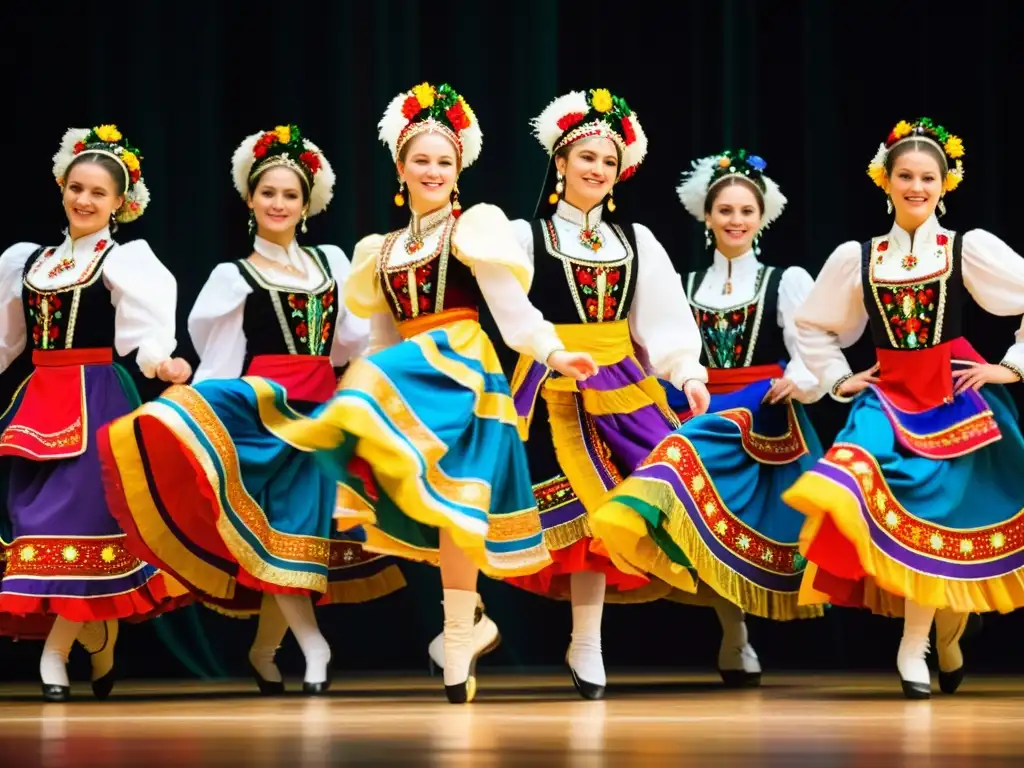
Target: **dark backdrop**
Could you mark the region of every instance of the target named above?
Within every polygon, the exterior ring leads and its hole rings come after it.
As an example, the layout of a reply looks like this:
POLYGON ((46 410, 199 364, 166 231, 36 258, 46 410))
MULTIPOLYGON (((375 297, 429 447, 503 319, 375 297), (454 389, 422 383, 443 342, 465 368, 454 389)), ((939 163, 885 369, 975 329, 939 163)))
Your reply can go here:
MULTIPOLYGON (((679 174, 696 157, 741 144, 761 154, 791 202, 763 242, 765 261, 817 271, 833 247, 847 239, 865 239, 888 229, 884 200, 864 173, 878 143, 898 120, 928 114, 965 139, 966 183, 949 199, 948 227, 986 227, 1021 249, 1015 177, 1018 91, 1021 67, 1017 2, 925 3, 722 0, 718 3, 522 0, 513 3, 314 0, 293 4, 228 0, 191 4, 154 1, 99 10, 76 3, 11 4, 0 12, 0 69, 4 74, 4 206, 10 222, 2 245, 22 240, 56 244, 64 221, 49 162, 65 129, 115 121, 144 154, 144 173, 154 201, 146 216, 120 233, 121 240, 145 238, 178 278, 180 352, 195 360, 184 325, 190 306, 214 264, 246 254, 246 210, 231 188, 229 157, 243 136, 279 123, 294 122, 327 153, 338 175, 334 203, 311 224, 306 243, 335 242, 349 252, 357 237, 397 226, 395 170, 376 137, 376 122, 391 97, 419 81, 451 81, 473 106, 485 133, 484 154, 460 183, 464 201, 497 203, 512 217, 529 217, 541 189, 546 160, 527 123, 559 92, 603 86, 628 98, 650 138, 650 153, 638 175, 615 194, 628 216, 651 227, 682 271, 707 263, 700 226, 685 215, 673 193, 679 174)), ((424 668, 427 642, 441 627, 440 589, 436 571, 403 564, 410 587, 370 605, 323 608, 320 617, 340 670, 424 668)), ((124 627, 119 654, 125 675, 241 674, 253 625, 192 608, 145 625, 124 627)), ((823 620, 782 624, 749 620, 755 643, 766 668, 892 668, 900 624, 857 612, 835 609, 823 620)), ((604 629, 608 666, 713 666, 719 637, 711 611, 668 604, 607 607, 604 629)), ((506 641, 484 664, 517 667, 560 664, 570 630, 570 608, 482 579, 481 591, 506 641)), ((1020 670, 1016 639, 1024 624, 1018 616, 994 616, 972 649, 970 663, 996 670, 1020 670)), ((980 350, 997 360, 1011 340, 1016 320, 987 318, 972 308, 967 326, 980 350)), ((39 646, 0 640, 0 677, 33 677, 39 646)), ((827 400, 810 411, 824 441, 832 439, 844 410, 827 400)), ((25 367, 22 362, 0 379, 0 391, 9 392, 25 367)), ((296 646, 286 641, 284 666, 302 669, 296 646)), ((152 383, 140 382, 145 397, 160 391, 152 383)))

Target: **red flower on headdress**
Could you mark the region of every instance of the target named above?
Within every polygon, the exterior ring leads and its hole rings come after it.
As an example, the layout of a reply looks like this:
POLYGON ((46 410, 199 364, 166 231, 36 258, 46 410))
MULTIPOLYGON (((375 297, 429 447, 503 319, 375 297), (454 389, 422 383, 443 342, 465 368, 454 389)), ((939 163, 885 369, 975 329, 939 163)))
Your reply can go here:
POLYGON ((628 146, 634 143, 636 139, 636 134, 629 117, 624 117, 621 121, 623 138, 626 145, 628 146))
POLYGON ((267 147, 262 144, 257 144, 253 151, 254 157, 258 159, 264 157, 267 152, 267 147))
POLYGON ((141 171, 137 169, 130 171, 130 177, 133 184, 138 182, 141 176, 141 171))
POLYGON ((84 142, 78 141, 74 146, 74 154, 79 154, 84 150, 86 146, 84 142))
POLYGON ((410 120, 416 116, 421 111, 421 107, 419 101, 414 95, 410 95, 405 100, 402 107, 402 114, 406 119, 410 120))
POLYGON ((583 121, 585 117, 584 113, 575 112, 567 114, 560 118, 557 122, 558 127, 564 132, 583 121))
POLYGON ((314 176, 318 172, 321 166, 320 159, 314 152, 306 151, 300 155, 299 159, 314 176))
POLYGON ((446 111, 446 115, 456 132, 460 132, 470 126, 470 121, 463 108, 461 102, 456 101, 456 103, 446 111))

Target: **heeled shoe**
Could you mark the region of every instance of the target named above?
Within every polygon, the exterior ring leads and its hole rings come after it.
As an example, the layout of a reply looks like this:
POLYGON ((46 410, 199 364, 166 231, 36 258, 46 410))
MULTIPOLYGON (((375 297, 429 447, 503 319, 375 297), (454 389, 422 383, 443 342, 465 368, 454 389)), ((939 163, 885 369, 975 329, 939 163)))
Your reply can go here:
POLYGON ((923 683, 904 680, 901 675, 900 679, 903 693, 907 699, 916 700, 930 699, 931 695, 931 687, 929 683, 923 683))
POLYGON ((276 696, 284 694, 285 688, 283 681, 271 681, 264 678, 250 661, 249 666, 250 673, 256 682, 260 695, 265 696, 276 696))
POLYGON ((70 696, 70 687, 59 685, 43 683, 41 687, 43 699, 48 702, 65 702, 69 700, 70 696))

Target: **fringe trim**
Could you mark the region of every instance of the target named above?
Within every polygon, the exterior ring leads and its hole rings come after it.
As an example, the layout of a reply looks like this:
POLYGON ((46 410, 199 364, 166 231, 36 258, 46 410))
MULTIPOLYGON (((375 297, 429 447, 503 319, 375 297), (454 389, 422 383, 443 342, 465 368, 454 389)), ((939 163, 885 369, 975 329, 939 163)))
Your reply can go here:
MULTIPOLYGON (((1008 613, 1024 605, 1024 569, 1003 576, 973 581, 958 581, 914 571, 891 558, 873 543, 858 500, 847 491, 824 477, 806 472, 783 495, 783 501, 807 516, 800 537, 800 552, 807 555, 825 519, 831 518, 839 532, 855 549, 861 566, 865 573, 864 606, 881 615, 902 615, 902 599, 910 599, 919 604, 967 613, 995 611, 1008 613)), ((819 563, 819 567, 827 571, 827 564, 819 563)), ((805 580, 814 576, 808 571, 805 580)))
POLYGON ((586 514, 575 519, 544 530, 544 542, 549 550, 554 550, 566 548, 585 538, 592 538, 593 536, 586 514))
POLYGON ((397 565, 392 564, 375 574, 362 578, 331 582, 328 588, 328 592, 318 600, 317 605, 340 604, 356 604, 369 602, 391 594, 405 587, 407 583, 401 570, 397 565))
MULTIPOLYGON (((592 524, 613 555, 620 555, 643 572, 652 574, 687 593, 696 592, 696 586, 688 587, 661 574, 683 567, 658 548, 648 534, 638 539, 636 535, 638 520, 646 528, 648 521, 630 505, 627 498, 634 498, 661 511, 659 526, 685 554, 700 580, 748 614, 780 621, 818 617, 824 614, 821 606, 800 606, 797 591, 790 593, 776 592, 757 585, 718 559, 705 544, 683 505, 665 484, 630 477, 616 493, 616 500, 605 505, 592 517, 592 524)), ((687 570, 691 584, 694 580, 687 570)))

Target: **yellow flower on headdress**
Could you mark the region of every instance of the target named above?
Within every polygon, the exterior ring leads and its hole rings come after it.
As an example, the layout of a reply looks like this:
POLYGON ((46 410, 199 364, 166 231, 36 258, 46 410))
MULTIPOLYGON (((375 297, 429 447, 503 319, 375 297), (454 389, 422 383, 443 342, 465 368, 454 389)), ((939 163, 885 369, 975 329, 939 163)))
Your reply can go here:
POLYGON ((95 129, 96 136, 102 141, 109 143, 114 143, 121 140, 122 135, 115 125, 103 125, 95 129))
POLYGON ((892 132, 897 139, 901 138, 909 134, 912 130, 912 126, 907 121, 901 120, 894 128, 892 132))
POLYGON ((943 189, 947 192, 951 192, 955 190, 963 180, 963 165, 962 161, 958 159, 954 168, 950 169, 947 173, 943 183, 943 189))
POLYGON ((291 137, 291 133, 290 126, 276 126, 275 130, 278 140, 281 144, 286 144, 290 143, 291 137))
POLYGON ((460 96, 458 99, 458 103, 461 105, 463 112, 466 116, 470 124, 473 124, 476 120, 475 114, 463 97, 460 96))
POLYGON ((131 171, 137 171, 140 167, 138 157, 133 153, 126 150, 121 153, 120 156, 126 167, 131 171))
POLYGON ((719 167, 724 168, 728 168, 731 164, 730 158, 726 156, 719 157, 718 163, 719 167))
POLYGON ((883 164, 874 164, 869 165, 867 172, 872 181, 879 187, 887 191, 888 181, 888 176, 883 164))
POLYGON ((959 137, 950 135, 947 140, 944 147, 946 153, 950 158, 954 159, 962 157, 964 154, 964 149, 962 141, 959 137))
POLYGON ((434 88, 429 83, 425 82, 412 88, 412 93, 416 98, 422 109, 430 108, 434 102, 434 88))
POLYGON ((607 113, 612 109, 613 103, 611 93, 606 89, 602 88, 594 91, 592 95, 592 105, 595 110, 602 113, 607 113))

